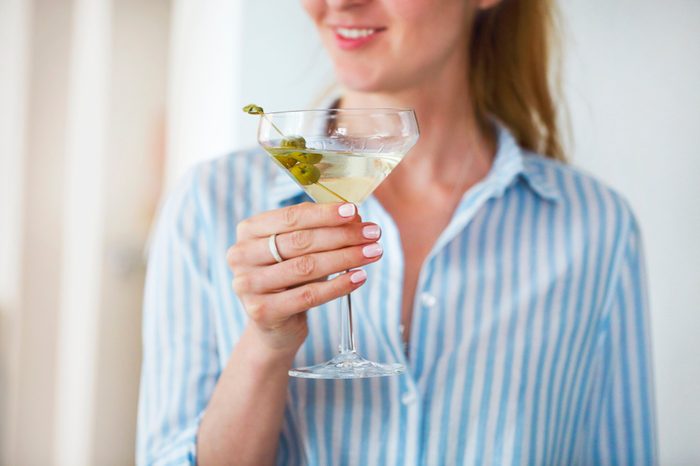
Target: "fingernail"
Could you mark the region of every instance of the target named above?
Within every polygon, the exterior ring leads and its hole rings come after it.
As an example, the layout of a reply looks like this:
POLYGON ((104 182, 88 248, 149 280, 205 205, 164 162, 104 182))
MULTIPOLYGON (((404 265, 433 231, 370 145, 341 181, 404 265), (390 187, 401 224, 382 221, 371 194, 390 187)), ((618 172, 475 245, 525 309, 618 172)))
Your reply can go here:
POLYGON ((350 277, 351 282, 357 284, 355 283, 359 283, 363 281, 367 278, 367 274, 364 270, 360 269, 361 270, 354 271, 350 277))
POLYGON ((382 252, 382 247, 378 243, 374 243, 364 247, 362 250, 363 255, 367 258, 371 258, 379 256, 382 252))
POLYGON ((377 225, 368 225, 363 228, 362 231, 363 236, 368 239, 374 239, 379 238, 380 234, 380 227, 377 225))
POLYGON ((345 217, 350 217, 354 216, 356 212, 356 208, 354 204, 350 203, 346 203, 339 206, 338 211, 340 216, 345 217))

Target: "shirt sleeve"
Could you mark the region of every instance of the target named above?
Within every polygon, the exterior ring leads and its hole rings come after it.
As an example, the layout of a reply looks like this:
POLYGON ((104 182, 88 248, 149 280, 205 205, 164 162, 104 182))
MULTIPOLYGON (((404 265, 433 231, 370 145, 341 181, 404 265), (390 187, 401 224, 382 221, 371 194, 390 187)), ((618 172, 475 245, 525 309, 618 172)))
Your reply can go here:
POLYGON ((608 321, 603 349, 604 371, 604 383, 597 427, 594 431, 591 464, 602 465, 654 465, 658 462, 656 433, 654 387, 651 354, 650 327, 648 308, 647 287, 642 244, 636 221, 632 218, 632 224, 625 243, 607 317, 608 321))
POLYGON ((193 169, 169 198, 161 211, 151 241, 145 290, 143 316, 143 356, 138 417, 137 448, 137 465, 179 465, 196 463, 196 437, 199 423, 219 375, 213 314, 214 299, 207 246, 208 228, 204 221, 202 204, 203 200, 197 170, 193 169))

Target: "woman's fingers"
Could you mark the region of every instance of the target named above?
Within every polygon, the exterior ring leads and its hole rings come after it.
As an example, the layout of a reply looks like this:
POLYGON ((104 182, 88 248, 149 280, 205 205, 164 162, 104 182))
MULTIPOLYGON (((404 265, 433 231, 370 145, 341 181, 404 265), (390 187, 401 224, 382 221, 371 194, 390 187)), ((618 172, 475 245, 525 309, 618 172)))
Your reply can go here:
POLYGON ((284 321, 294 315, 346 295, 365 283, 367 276, 364 270, 359 269, 344 273, 328 281, 311 283, 295 288, 275 293, 254 296, 247 300, 244 305, 251 319, 268 327, 274 327, 276 322, 284 321))
POLYGON ((363 270, 340 274, 331 280, 325 280, 329 275, 357 268, 379 260, 383 251, 377 242, 382 232, 374 223, 362 223, 355 206, 351 203, 337 204, 322 204, 304 203, 256 215, 238 224, 237 241, 227 252, 227 259, 234 274, 233 288, 253 321, 263 327, 280 342, 289 340, 289 335, 299 335, 299 323, 307 324, 300 313, 348 293, 362 285, 367 278, 363 270), (272 253, 276 248, 283 260, 277 264, 272 253), (275 248, 271 249, 272 238, 275 248))
MULTIPOLYGON (((381 235, 380 227, 373 223, 364 223, 355 222, 337 227, 325 227, 294 231, 277 235, 275 239, 278 251, 281 257, 286 260, 312 253, 334 250, 349 246, 358 245, 377 241, 381 235)), ((233 266, 237 264, 244 264, 250 266, 272 265, 276 262, 269 248, 268 238, 257 238, 237 243, 232 247, 228 254, 229 263, 233 266)))
POLYGON ((237 235, 239 240, 245 240, 289 232, 314 228, 338 226, 358 220, 356 205, 349 203, 343 203, 319 204, 307 202, 262 213, 242 221, 237 225, 237 235))
POLYGON ((381 256, 383 248, 376 242, 358 246, 354 246, 336 250, 309 254, 287 260, 280 263, 264 267, 252 268, 236 275, 233 282, 234 290, 240 295, 269 293, 307 283, 329 275, 365 265, 377 261, 381 256))

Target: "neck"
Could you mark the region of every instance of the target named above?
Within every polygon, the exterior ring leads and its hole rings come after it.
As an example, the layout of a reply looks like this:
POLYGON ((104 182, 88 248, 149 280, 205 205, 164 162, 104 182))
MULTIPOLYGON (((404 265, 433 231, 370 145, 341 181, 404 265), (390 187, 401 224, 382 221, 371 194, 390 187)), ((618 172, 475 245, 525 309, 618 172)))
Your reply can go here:
POLYGON ((467 75, 446 70, 443 76, 436 77, 413 88, 389 92, 370 93, 351 91, 343 95, 341 107, 409 107, 415 109, 421 133, 419 140, 406 158, 397 168, 385 184, 393 185, 394 189, 421 189, 426 187, 418 186, 412 173, 426 173, 425 178, 447 189, 463 191, 488 173, 495 149, 492 135, 483 133, 476 117, 469 91, 467 75), (468 163, 468 171, 462 170, 468 163))

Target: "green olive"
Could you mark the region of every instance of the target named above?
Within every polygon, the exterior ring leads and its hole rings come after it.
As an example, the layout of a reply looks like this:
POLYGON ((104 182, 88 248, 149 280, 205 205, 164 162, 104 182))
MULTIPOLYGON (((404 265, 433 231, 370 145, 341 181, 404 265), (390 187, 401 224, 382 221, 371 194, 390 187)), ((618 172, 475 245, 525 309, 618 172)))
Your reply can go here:
POLYGON ((306 142, 304 138, 300 136, 291 136, 283 139, 282 138, 281 145, 282 148, 305 149, 306 147, 306 142))
POLYGON ((312 164, 306 163, 298 163, 289 170, 299 183, 305 186, 316 183, 320 178, 320 170, 312 164))
POLYGON ((286 168, 288 169, 292 167, 297 163, 296 159, 290 156, 282 155, 274 155, 275 159, 279 162, 286 168))
POLYGON ((288 156, 302 163, 316 164, 320 162, 323 158, 322 154, 310 152, 298 152, 296 151, 288 153, 288 156))
POLYGON ((249 114, 263 114, 264 112, 262 107, 252 104, 250 104, 243 107, 243 111, 249 114))

